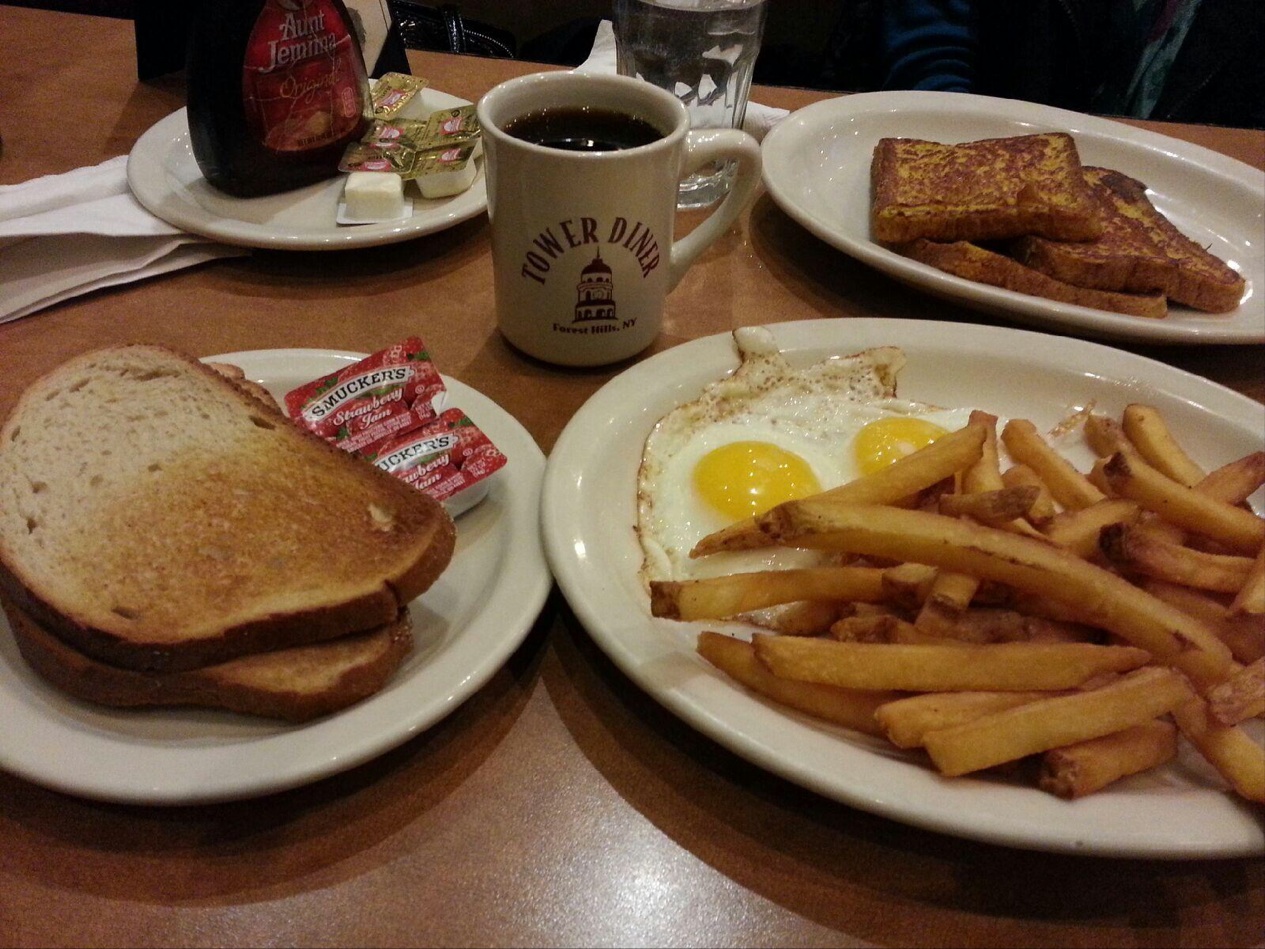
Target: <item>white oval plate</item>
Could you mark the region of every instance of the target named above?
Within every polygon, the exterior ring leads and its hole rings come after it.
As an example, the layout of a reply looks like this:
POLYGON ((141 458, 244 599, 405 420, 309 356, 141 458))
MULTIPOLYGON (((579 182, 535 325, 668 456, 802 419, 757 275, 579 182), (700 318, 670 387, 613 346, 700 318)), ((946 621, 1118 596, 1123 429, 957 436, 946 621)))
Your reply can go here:
MULTIPOLYGON (((437 232, 483 213, 488 200, 481 158, 476 179, 469 189, 452 197, 430 200, 414 197, 411 217, 402 221, 341 227, 335 222, 345 176, 279 194, 247 199, 230 196, 211 187, 203 177, 192 152, 186 109, 182 108, 156 123, 139 138, 128 156, 127 171, 129 186, 139 202, 154 215, 183 230, 236 245, 260 248, 300 250, 334 250, 390 244, 437 232)), ((406 116, 423 117, 434 110, 468 104, 465 100, 427 87, 407 105, 406 116)))
MULTIPOLYGON (((445 378, 454 406, 463 409, 508 457, 484 501, 457 519, 457 547, 450 565, 431 588, 411 604, 416 645, 402 668, 379 693, 343 711, 303 725, 292 726, 246 716, 192 709, 119 710, 87 704, 62 694, 31 672, 18 652, 4 616, 0 613, 0 699, 5 721, 0 731, 0 767, 49 788, 86 797, 123 803, 190 804, 239 799, 299 786, 352 768, 400 744, 447 716, 487 681, 526 637, 552 585, 539 538, 538 502, 545 458, 531 436, 516 420, 487 397, 457 381, 445 378)), ((231 353, 207 359, 241 365, 248 377, 264 383, 279 399, 292 388, 364 357, 361 353, 292 349, 231 353)))
POLYGON ((763 141, 764 182, 774 201, 796 221, 830 245, 898 280, 943 298, 1019 322, 1095 337, 1163 343, 1265 343, 1265 173, 1211 150, 1114 121, 1025 102, 956 93, 911 91, 854 94, 825 100, 796 111, 776 126, 763 141), (1082 163, 1112 168, 1145 182, 1153 204, 1187 235, 1243 273, 1248 285, 1239 308, 1229 314, 1204 314, 1183 306, 1172 306, 1167 319, 1155 320, 1060 303, 965 280, 892 252, 870 240, 870 165, 874 145, 882 137, 911 137, 950 143, 1046 131, 1066 131, 1074 136, 1082 163))
MULTIPOLYGON (((1225 790, 1219 779, 1195 755, 1072 803, 1002 778, 942 778, 919 759, 866 736, 786 711, 747 692, 697 656, 693 644, 702 625, 653 619, 638 573, 642 555, 634 533, 636 480, 644 439, 660 417, 736 367, 737 354, 729 334, 686 343, 632 366, 598 391, 566 426, 549 458, 541 504, 546 554, 561 590, 592 638, 635 683, 686 722, 749 761, 834 800, 927 829, 1021 848, 1113 856, 1188 858, 1265 853, 1265 830, 1260 813, 1225 790)), ((1043 430, 1092 398, 1102 412, 1119 413, 1128 402, 1143 401, 1159 406, 1193 456, 1210 468, 1262 447, 1265 407, 1199 377, 1099 344, 1017 330, 924 321, 849 319, 773 324, 778 345, 798 364, 879 345, 901 345, 909 359, 900 376, 900 396, 947 406, 983 408, 1001 417, 1029 417, 1043 430)), ((1071 460, 1086 468, 1089 455, 1071 460)))

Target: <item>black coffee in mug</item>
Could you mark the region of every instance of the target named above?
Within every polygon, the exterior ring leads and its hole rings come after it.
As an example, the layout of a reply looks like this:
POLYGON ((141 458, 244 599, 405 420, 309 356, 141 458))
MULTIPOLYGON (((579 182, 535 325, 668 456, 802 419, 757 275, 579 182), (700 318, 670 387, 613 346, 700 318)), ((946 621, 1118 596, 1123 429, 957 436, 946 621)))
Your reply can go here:
POLYGON ((504 132, 518 139, 547 147, 572 151, 612 151, 628 149, 648 144, 663 138, 664 134, 649 121, 614 109, 582 106, 548 108, 526 113, 511 120, 503 126, 504 132))

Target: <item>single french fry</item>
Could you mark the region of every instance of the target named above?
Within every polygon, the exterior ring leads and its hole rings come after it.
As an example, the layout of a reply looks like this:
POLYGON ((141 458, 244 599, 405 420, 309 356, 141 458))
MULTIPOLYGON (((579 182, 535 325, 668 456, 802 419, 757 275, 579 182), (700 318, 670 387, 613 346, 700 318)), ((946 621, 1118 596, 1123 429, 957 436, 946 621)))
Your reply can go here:
POLYGON ((1188 689, 1188 699, 1172 710, 1174 719, 1182 733, 1238 794, 1251 801, 1265 804, 1265 751, 1238 725, 1222 725, 1214 719, 1205 700, 1188 689))
POLYGON ((1151 666, 1134 671, 1098 689, 1043 699, 976 719, 965 724, 926 733, 922 741, 939 772, 951 776, 973 772, 1049 750, 1117 732, 1168 713, 1188 699, 1192 692, 1180 674, 1169 668, 1151 666))
POLYGON ((878 707, 874 714, 876 721, 890 742, 900 748, 921 747, 924 735, 929 732, 967 723, 983 716, 1060 694, 1047 691, 975 691, 971 692, 934 692, 899 698, 878 707))
POLYGON ((1136 403, 1125 406, 1122 417, 1122 426, 1125 434, 1146 462, 1173 480, 1188 487, 1193 487, 1205 477, 1205 473, 1188 455, 1173 435, 1161 413, 1152 406, 1136 403))
POLYGON ((1104 498, 1103 500, 1083 508, 1060 512, 1045 526, 1043 531, 1047 539, 1058 546, 1066 549, 1082 559, 1089 559, 1099 551, 1099 535, 1105 527, 1114 524, 1133 524, 1140 518, 1140 508, 1135 502, 1124 499, 1104 498))
POLYGON ((1230 614, 1251 614, 1260 615, 1265 614, 1265 544, 1256 555, 1245 579, 1229 608, 1230 614))
POLYGON ((1248 665, 1265 655, 1265 614, 1230 613, 1228 607, 1205 592, 1151 578, 1143 578, 1141 584, 1147 591, 1195 618, 1212 630, 1229 648, 1235 660, 1248 665))
POLYGON ((874 716, 874 710, 897 697, 894 693, 852 691, 828 686, 782 679, 771 674, 757 659, 751 645, 743 640, 710 631, 699 633, 696 649, 702 657, 731 678, 759 694, 809 715, 862 732, 876 735, 881 733, 874 716))
POLYGON ((1000 477, 1000 472, 996 430, 998 419, 995 415, 979 410, 972 410, 969 417, 969 423, 985 428, 985 438, 982 444, 979 458, 962 470, 961 492, 972 494, 998 490, 1004 486, 1000 477))
POLYGON ((922 609, 935 608, 960 612, 969 606, 980 585, 978 578, 962 573, 939 570, 927 594, 922 609))
POLYGON ((790 540, 809 533, 832 549, 929 564, 1008 584, 1019 590, 1039 594, 1070 609, 1083 619, 1151 652, 1160 661, 1173 663, 1205 688, 1221 680, 1229 673, 1232 660, 1227 646, 1203 624, 1116 575, 1054 545, 960 520, 918 511, 808 499, 781 504, 762 516, 763 527, 773 536, 790 540))
POLYGON ((1057 514, 1057 508, 1048 488, 1032 468, 1024 464, 1014 464, 1002 473, 1003 484, 1008 487, 1028 486, 1036 489, 1037 494, 1026 515, 1027 520, 1037 528, 1044 526, 1057 514))
POLYGON ((843 566, 745 572, 685 581, 650 581, 651 611, 653 616, 688 621, 728 617, 781 604, 804 600, 852 601, 879 602, 884 598, 881 568, 843 566))
POLYGON ((1037 472, 1057 502, 1066 509, 1084 508, 1104 498, 1104 494, 1045 441, 1031 421, 1024 419, 1012 419, 1003 427, 1001 438, 1013 460, 1027 465, 1037 472))
MULTIPOLYGON (((823 492, 820 496, 868 503, 893 504, 914 495, 951 476, 976 460, 986 436, 986 426, 969 423, 961 429, 945 434, 923 448, 894 462, 879 471, 823 492)), ((727 550, 749 549, 766 546, 771 542, 760 530, 754 517, 738 522, 702 538, 689 553, 692 558, 727 550)))
POLYGON ((939 571, 928 565, 906 562, 885 569, 883 576, 883 588, 886 599, 893 604, 911 611, 918 608, 924 601, 939 571))
POLYGON ((856 643, 755 634, 753 641, 757 656, 776 676, 866 690, 937 691, 962 691, 981 690, 1014 691, 1074 688, 1100 673, 1129 671, 1151 661, 1147 651, 1128 646, 1104 646, 1082 643, 1003 643, 983 645, 960 643, 913 644, 856 643))
POLYGON ((1026 516, 1039 494, 1039 489, 1034 486, 1017 486, 978 493, 958 493, 941 495, 938 501, 939 512, 947 516, 968 516, 981 522, 999 527, 1007 521, 1026 516))
POLYGON ((1112 524, 1103 528, 1100 534, 1100 548, 1108 560, 1122 568, 1166 581, 1205 590, 1230 593, 1239 591, 1246 581, 1253 562, 1247 557, 1214 554, 1177 544, 1126 524, 1112 524))
POLYGON ((1113 489, 1118 495, 1134 500, 1143 508, 1154 512, 1167 521, 1192 532, 1215 539, 1235 551, 1255 554, 1265 542, 1265 520, 1243 509, 1208 496, 1176 482, 1150 465, 1117 453, 1108 460, 1103 470, 1113 489))
POLYGON ((1099 457, 1107 457, 1119 451, 1132 448, 1120 422, 1108 416, 1091 413, 1085 422, 1084 431, 1086 441, 1093 453, 1099 457))
POLYGON ((1042 789, 1065 799, 1075 799, 1097 791, 1119 779, 1151 769, 1172 760, 1177 753, 1177 729, 1171 722, 1157 718, 1114 733, 1044 752, 1038 784, 1042 789))
POLYGON ((852 642, 883 643, 921 641, 923 637, 911 623, 889 613, 864 613, 841 618, 830 627, 830 635, 839 641, 852 642))
POLYGON ((1209 690, 1208 703, 1213 718, 1222 725, 1234 725, 1251 718, 1265 714, 1265 657, 1242 668, 1228 679, 1209 690))
POLYGON ((744 614, 752 623, 770 631, 789 636, 814 636, 825 635, 833 623, 841 616, 846 604, 825 600, 801 600, 782 604, 744 614))
POLYGON ((1265 451, 1257 451, 1230 462, 1212 471, 1194 487, 1200 493, 1227 503, 1237 505, 1241 504, 1265 484, 1265 451))

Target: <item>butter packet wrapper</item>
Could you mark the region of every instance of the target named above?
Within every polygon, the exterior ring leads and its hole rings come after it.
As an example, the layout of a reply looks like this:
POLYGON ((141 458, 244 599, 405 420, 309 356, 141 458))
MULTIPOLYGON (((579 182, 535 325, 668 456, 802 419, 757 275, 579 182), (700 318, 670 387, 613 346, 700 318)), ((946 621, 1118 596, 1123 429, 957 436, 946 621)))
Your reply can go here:
POLYGON ((406 179, 414 176, 420 152, 413 148, 399 145, 356 142, 347 146, 338 166, 339 172, 350 173, 358 171, 369 172, 392 172, 406 179))
POLYGON ((403 176, 406 180, 414 180, 423 197, 430 199, 446 197, 460 193, 471 187, 477 175, 477 170, 474 159, 475 144, 471 142, 453 147, 434 149, 420 153, 410 173, 403 176))
POLYGON ((434 147, 469 142, 481 135, 481 125, 477 117, 476 106, 471 104, 434 111, 427 119, 422 137, 425 147, 434 147))
POLYGON ((372 84, 371 97, 374 118, 389 119, 395 117, 399 112, 414 96, 429 84, 426 79, 408 74, 395 72, 387 72, 380 77, 372 84))

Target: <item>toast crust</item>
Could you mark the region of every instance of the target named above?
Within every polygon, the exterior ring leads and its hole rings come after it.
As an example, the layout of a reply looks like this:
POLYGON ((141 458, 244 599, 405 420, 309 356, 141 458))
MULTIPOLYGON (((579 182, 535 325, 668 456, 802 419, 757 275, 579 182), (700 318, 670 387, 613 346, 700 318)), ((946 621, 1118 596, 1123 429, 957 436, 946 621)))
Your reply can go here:
POLYGON ((411 619, 406 609, 386 625, 323 643, 249 656, 195 670, 179 672, 148 673, 111 666, 88 657, 54 635, 10 602, 3 605, 22 657, 39 676, 71 696, 95 704, 125 708, 189 706, 218 709, 299 723, 336 712, 379 692, 400 667, 412 648, 411 619))
POLYGON ((1098 205, 1085 181, 1075 141, 1067 133, 1053 132, 950 144, 903 138, 883 138, 875 146, 871 166, 871 236, 881 243, 904 243, 920 238, 942 241, 989 241, 1036 234, 1058 240, 1091 240, 1102 234, 1098 205))
POLYGON ((455 547, 455 527, 441 505, 420 491, 296 427, 277 409, 263 404, 193 358, 155 346, 110 347, 74 358, 37 381, 24 393, 0 432, 0 588, 38 622, 89 656, 115 666, 150 671, 185 671, 244 655, 314 642, 387 624, 444 570, 455 547))

